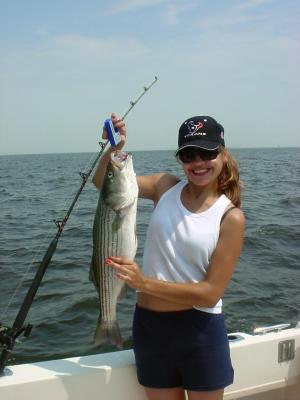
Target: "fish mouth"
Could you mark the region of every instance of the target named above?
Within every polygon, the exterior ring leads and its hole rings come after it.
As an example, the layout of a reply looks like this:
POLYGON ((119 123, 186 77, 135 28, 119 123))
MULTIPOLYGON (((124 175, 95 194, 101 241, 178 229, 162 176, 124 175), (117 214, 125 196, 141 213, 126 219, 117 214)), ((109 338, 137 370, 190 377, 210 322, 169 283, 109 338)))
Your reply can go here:
POLYGON ((124 168, 125 164, 126 166, 127 159, 129 159, 130 158, 132 154, 128 152, 126 152, 119 150, 115 150, 111 155, 111 160, 114 166, 115 166, 120 169, 124 168))

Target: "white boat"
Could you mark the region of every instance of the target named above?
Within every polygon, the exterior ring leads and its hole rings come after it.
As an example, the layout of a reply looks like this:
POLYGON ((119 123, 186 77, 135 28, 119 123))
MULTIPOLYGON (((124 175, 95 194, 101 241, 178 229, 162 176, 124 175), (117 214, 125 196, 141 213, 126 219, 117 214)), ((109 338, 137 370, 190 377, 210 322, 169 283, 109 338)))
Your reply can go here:
MULTIPOLYGON (((134 358, 132 350, 126 350, 108 353, 11 366, 6 367, 3 375, 0 379, 0 399, 5 400, 67 400, 141 400, 146 399, 142 388, 138 383, 136 377, 134 358)), ((229 335, 232 360, 235 371, 235 382, 226 389, 224 399, 262 400, 300 400, 300 323, 295 327, 291 328, 286 324, 257 329, 253 335, 237 332, 229 335)))

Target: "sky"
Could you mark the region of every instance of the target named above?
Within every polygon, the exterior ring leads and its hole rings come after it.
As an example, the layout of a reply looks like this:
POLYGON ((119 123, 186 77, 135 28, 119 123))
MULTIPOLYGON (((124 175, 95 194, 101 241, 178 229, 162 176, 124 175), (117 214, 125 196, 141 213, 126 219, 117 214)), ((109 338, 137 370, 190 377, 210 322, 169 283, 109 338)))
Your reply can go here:
POLYGON ((0 154, 68 153, 97 151, 104 121, 114 112, 122 116, 130 105, 153 80, 156 75, 159 80, 126 117, 128 150, 171 150, 176 148, 178 128, 185 119, 197 115, 209 115, 218 120, 225 128, 225 141, 228 148, 269 147, 300 147, 299 123, 300 73, 300 4, 298 0, 123 0, 0 0, 0 154))

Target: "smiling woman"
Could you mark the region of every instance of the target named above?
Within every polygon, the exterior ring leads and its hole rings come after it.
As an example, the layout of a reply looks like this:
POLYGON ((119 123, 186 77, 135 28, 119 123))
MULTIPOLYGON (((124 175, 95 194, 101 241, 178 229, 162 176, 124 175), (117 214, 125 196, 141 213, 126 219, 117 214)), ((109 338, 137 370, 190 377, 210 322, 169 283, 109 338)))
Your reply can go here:
MULTIPOLYGON (((185 390, 190 400, 212 399, 217 400, 223 397, 224 388, 233 382, 233 373, 225 324, 222 312, 222 297, 230 280, 242 248, 244 227, 244 217, 240 208, 240 193, 239 174, 229 152, 225 151, 224 128, 214 119, 207 116, 196 116, 184 121, 179 130, 177 155, 187 179, 181 181, 175 176, 165 173, 137 177, 139 197, 151 199, 155 206, 150 222, 144 249, 143 272, 137 263, 126 258, 110 256, 106 261, 107 268, 115 268, 117 277, 138 291, 138 300, 133 323, 133 344, 136 360, 138 380, 144 387, 148 400, 183 400, 185 390)), ((123 145, 126 139, 125 130, 123 125, 124 140, 123 145)))
POLYGON ((241 186, 239 182, 239 174, 236 162, 229 152, 225 147, 224 134, 224 128, 211 117, 193 117, 184 122, 180 128, 178 142, 179 147, 175 154, 178 159, 182 163, 185 174, 190 177, 191 181, 198 177, 197 184, 201 186, 207 184, 211 178, 218 178, 215 181, 216 189, 219 194, 224 193, 232 202, 236 207, 240 207, 241 201, 241 186))

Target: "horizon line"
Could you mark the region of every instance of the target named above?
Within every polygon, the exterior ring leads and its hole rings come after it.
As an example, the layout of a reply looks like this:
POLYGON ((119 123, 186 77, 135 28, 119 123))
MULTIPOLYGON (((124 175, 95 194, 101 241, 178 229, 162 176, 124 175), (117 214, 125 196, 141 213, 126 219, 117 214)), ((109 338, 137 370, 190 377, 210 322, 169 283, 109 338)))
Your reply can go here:
MULTIPOLYGON (((56 152, 28 153, 16 153, 0 154, 0 157, 11 156, 18 156, 39 155, 44 155, 65 154, 94 154, 99 152, 97 151, 81 151, 65 152, 61 151, 60 152, 56 152)), ((283 149, 300 148, 300 145, 294 146, 286 146, 276 145, 278 146, 274 146, 250 147, 226 147, 230 150, 241 150, 262 149, 283 149)), ((127 150, 130 152, 143 152, 164 151, 176 151, 176 149, 156 149, 148 150, 150 149, 146 150, 127 150)))

